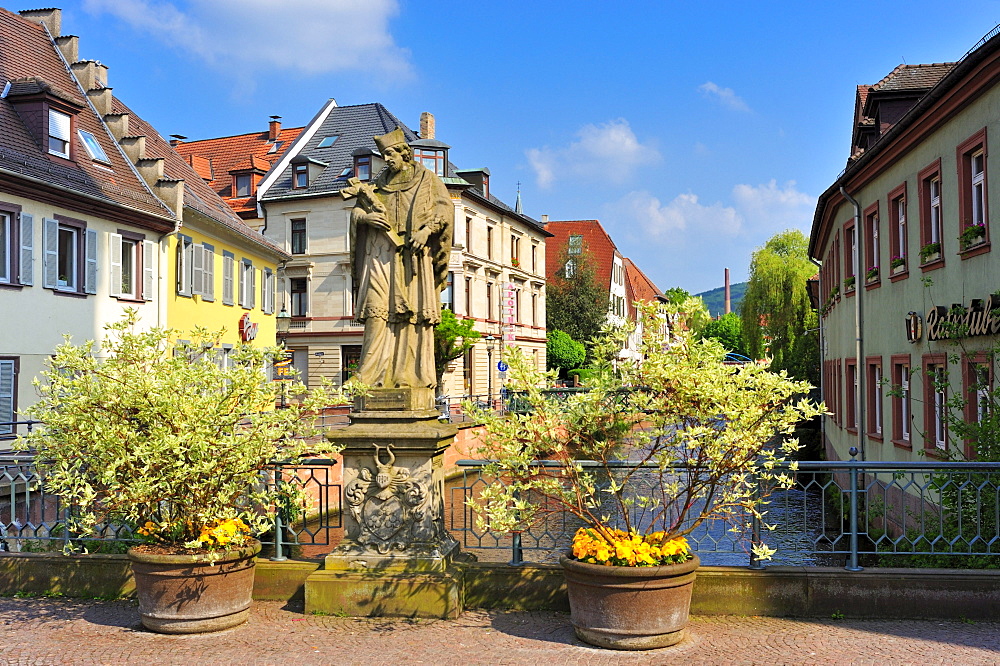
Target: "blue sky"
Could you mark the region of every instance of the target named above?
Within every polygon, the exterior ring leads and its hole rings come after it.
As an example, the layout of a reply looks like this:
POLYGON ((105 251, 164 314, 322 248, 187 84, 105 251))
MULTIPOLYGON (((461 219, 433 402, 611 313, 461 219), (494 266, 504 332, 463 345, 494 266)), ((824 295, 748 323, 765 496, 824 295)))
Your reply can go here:
POLYGON ((166 135, 178 133, 196 139, 263 130, 271 114, 281 115, 286 126, 305 125, 330 96, 343 105, 380 101, 414 129, 423 110, 436 114, 438 138, 452 146, 451 160, 461 168, 490 167, 492 193, 513 205, 519 181, 525 212, 537 219, 600 219, 624 255, 633 259, 662 290, 677 285, 696 293, 722 285, 724 267, 730 267, 734 282, 746 279, 751 253, 773 234, 791 227, 808 231, 816 198, 846 165, 855 85, 875 83, 898 65, 957 60, 1000 21, 1000 3, 867 2, 545 2, 440 2, 397 0, 190 0, 167 3, 144 0, 65 0, 62 33, 80 35, 80 57, 105 62, 115 94, 166 135))

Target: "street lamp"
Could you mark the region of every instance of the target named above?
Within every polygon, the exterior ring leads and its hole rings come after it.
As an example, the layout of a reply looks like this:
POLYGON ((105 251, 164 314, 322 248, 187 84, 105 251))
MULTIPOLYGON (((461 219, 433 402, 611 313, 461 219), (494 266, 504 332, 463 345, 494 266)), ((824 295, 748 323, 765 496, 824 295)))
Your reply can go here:
POLYGON ((496 342, 496 338, 490 334, 485 337, 486 348, 488 359, 488 403, 492 410, 492 378, 493 374, 492 353, 496 342))

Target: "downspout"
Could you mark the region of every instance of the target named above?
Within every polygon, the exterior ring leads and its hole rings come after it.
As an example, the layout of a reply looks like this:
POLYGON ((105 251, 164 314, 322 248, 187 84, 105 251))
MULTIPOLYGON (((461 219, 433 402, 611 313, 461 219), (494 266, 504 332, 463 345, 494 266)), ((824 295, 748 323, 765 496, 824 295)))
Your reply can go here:
MULTIPOLYGON (((825 359, 824 334, 823 307, 820 301, 822 294, 819 294, 818 303, 818 316, 817 320, 818 330, 818 340, 820 356, 819 388, 821 398, 825 399, 826 395, 825 378, 825 371, 824 367, 825 359)), ((825 427, 826 421, 825 416, 820 419, 820 442, 825 453, 826 447, 825 427)), ((816 265, 818 269, 822 270, 822 262, 810 257, 808 258, 816 265)))
POLYGON ((854 244, 853 261, 855 272, 855 318, 856 354, 855 377, 857 388, 855 395, 855 406, 857 417, 857 448, 860 454, 860 460, 867 460, 865 442, 865 411, 866 405, 865 382, 865 370, 863 334, 863 309, 862 298, 864 293, 860 259, 862 255, 862 247, 861 208, 859 202, 847 193, 846 189, 841 184, 840 193, 854 206, 854 244))

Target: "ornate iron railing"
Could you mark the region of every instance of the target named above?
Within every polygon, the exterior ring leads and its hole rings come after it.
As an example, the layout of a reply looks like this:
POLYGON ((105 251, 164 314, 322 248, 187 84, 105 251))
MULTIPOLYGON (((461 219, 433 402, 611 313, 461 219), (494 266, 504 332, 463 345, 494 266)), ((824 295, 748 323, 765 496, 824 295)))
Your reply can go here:
MULTIPOLYGON (((92 551, 109 545, 120 550, 136 540, 128 526, 108 524, 103 526, 96 535, 80 538, 66 529, 66 508, 58 498, 45 490, 44 480, 36 468, 30 455, 2 455, 0 459, 0 551, 39 551, 87 548, 92 551)), ((313 458, 294 461, 274 462, 261 477, 261 482, 273 486, 297 486, 303 499, 303 506, 281 508, 276 514, 273 530, 261 540, 272 559, 282 560, 302 547, 332 545, 342 527, 341 510, 341 484, 334 473, 336 460, 313 458)))
MULTIPOLYGON (((761 541, 779 550, 768 564, 791 565, 838 565, 855 572, 863 566, 931 566, 1000 567, 1000 489, 1000 463, 893 462, 799 462, 797 471, 787 470, 796 481, 792 489, 775 492, 768 500, 764 525, 748 519, 749 529, 737 532, 720 523, 705 523, 688 536, 689 542, 705 564, 764 566, 752 556, 752 546, 761 541)), ((573 534, 582 523, 564 511, 542 511, 541 518, 520 533, 499 533, 477 527, 477 514, 470 502, 487 486, 504 480, 484 477, 481 471, 486 461, 465 460, 457 462, 463 474, 450 485, 449 529, 466 549, 496 560, 497 554, 508 551, 512 563, 521 563, 528 557, 535 561, 552 561, 567 549, 573 534)), ((634 475, 630 492, 638 494, 655 481, 655 465, 649 463, 650 473, 634 475)), ((611 475, 633 467, 632 463, 611 464, 611 475)), ((545 461, 535 464, 558 469, 559 464, 545 461)), ((597 463, 582 461, 583 466, 598 467, 597 463)), ((632 515, 633 522, 641 522, 643 517, 632 515)))

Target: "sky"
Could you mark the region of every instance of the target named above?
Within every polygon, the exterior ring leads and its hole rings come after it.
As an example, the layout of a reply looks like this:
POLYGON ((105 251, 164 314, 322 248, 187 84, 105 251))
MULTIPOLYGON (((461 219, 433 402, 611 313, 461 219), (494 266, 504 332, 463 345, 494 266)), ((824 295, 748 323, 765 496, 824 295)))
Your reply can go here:
POLYGON ((957 61, 1000 21, 1000 2, 933 3, 923 0, 899 2, 788 2, 550 1, 455 2, 420 0, 63 0, 63 33, 80 35, 80 58, 103 61, 115 94, 164 134, 200 139, 265 130, 270 115, 280 115, 286 128, 307 124, 329 97, 344 105, 379 102, 415 130, 423 110, 435 114, 438 138, 451 146, 450 159, 459 168, 489 167, 492 193, 513 206, 519 186, 525 214, 555 220, 599 219, 616 243, 660 288, 681 287, 695 293, 721 286, 727 266, 735 283, 747 279, 752 252, 778 232, 795 228, 808 234, 816 200, 846 166, 856 85, 876 83, 899 64, 957 61))

